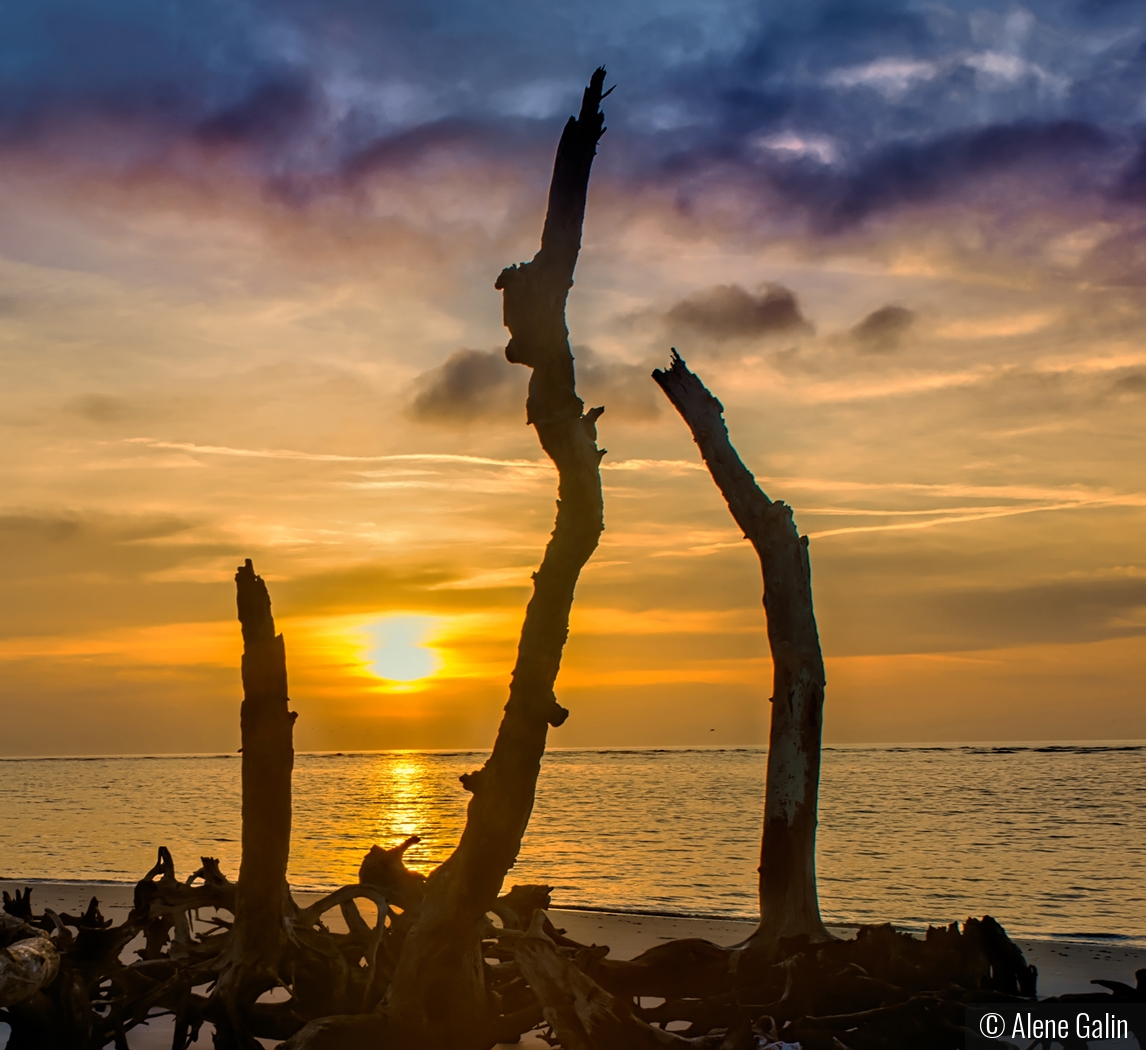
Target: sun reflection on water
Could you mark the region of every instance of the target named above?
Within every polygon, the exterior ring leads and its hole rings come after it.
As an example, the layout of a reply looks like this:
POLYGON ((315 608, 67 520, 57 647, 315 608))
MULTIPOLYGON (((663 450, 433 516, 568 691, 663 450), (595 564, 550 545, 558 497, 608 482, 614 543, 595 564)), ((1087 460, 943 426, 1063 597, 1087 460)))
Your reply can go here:
MULTIPOLYGON (((911 928, 987 910, 1020 936, 1084 930, 1130 937, 1129 945, 1146 945, 1146 917, 1139 883, 1146 842, 1146 806, 1141 799, 1146 747, 1123 744, 1113 747, 859 747, 824 750, 818 856, 821 907, 831 922, 891 922, 911 928)), ((534 811, 508 885, 543 882, 554 887, 554 905, 750 916, 757 907, 756 884, 766 752, 761 748, 554 750, 544 756, 534 811)), ((192 871, 200 854, 216 854, 229 878, 237 874, 240 858, 241 763, 236 755, 0 760, 0 852, 10 877, 131 882, 153 863, 155 841, 171 847, 180 872, 192 871)), ((290 881, 294 889, 328 890, 353 881, 371 843, 390 849, 414 833, 422 838, 405 856, 410 868, 426 873, 449 856, 462 834, 469 800, 458 775, 479 768, 487 751, 395 752, 297 754, 294 773, 290 881)))
MULTIPOLYGON (((377 767, 378 788, 381 794, 389 800, 389 817, 383 830, 385 835, 392 838, 405 838, 415 834, 424 835, 431 818, 428 811, 429 803, 424 783, 426 771, 416 757, 400 758, 387 765, 377 767)), ((391 847, 394 842, 380 843, 391 847)))

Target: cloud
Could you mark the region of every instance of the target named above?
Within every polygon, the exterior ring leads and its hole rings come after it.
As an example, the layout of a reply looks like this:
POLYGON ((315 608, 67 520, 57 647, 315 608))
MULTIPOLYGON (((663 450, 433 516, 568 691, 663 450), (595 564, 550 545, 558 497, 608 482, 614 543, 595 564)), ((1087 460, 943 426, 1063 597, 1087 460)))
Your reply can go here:
POLYGON ((776 284, 763 284, 756 293, 748 292, 738 284, 715 286, 694 294, 672 306, 662 317, 671 329, 685 329, 696 336, 721 342, 742 339, 752 339, 778 334, 784 335, 811 333, 814 329, 802 312, 796 295, 789 289, 776 284))
POLYGON ((457 565, 440 562, 405 565, 366 562, 322 571, 301 574, 274 583, 276 611, 289 616, 398 610, 494 608, 519 606, 529 583, 528 569, 499 574, 502 578, 473 582, 457 565))
POLYGON ((856 342, 860 353, 877 354, 894 352, 900 348, 902 338, 914 324, 916 317, 915 312, 902 306, 890 304, 876 310, 869 314, 851 329, 850 334, 856 342))
MULTIPOLYGON (((312 204, 325 190, 358 199, 360 174, 441 150, 465 151, 476 136, 496 159, 542 150, 548 152, 590 69, 603 60, 623 88, 609 103, 611 135, 601 163, 629 186, 666 182, 686 200, 693 178, 710 192, 714 173, 733 171, 764 205, 779 192, 826 228, 839 229, 877 211, 944 194, 993 169, 974 153, 984 140, 1005 167, 1008 142, 1042 168, 1077 168, 1078 152, 1061 129, 1086 129, 1102 139, 1088 155, 1099 183, 1111 159, 1139 132, 1146 68, 1140 57, 1146 30, 1136 6, 1056 5, 1019 18, 975 10, 965 3, 921 8, 905 0, 869 0, 849 6, 825 0, 763 8, 733 0, 685 0, 665 12, 631 0, 595 10, 592 30, 571 34, 559 9, 479 8, 442 0, 365 5, 353 0, 234 4, 213 0, 171 9, 137 0, 102 6, 70 0, 0 10, 0 32, 13 74, 0 100, 0 141, 33 145, 62 130, 74 133, 64 146, 73 172, 99 165, 119 176, 165 168, 191 181, 219 170, 222 145, 229 165, 268 189, 271 203, 312 204), (1049 131, 1053 146, 1031 145, 1039 130, 1049 131)), ((1131 164, 1122 195, 1140 195, 1141 178, 1131 164)))
POLYGON ((1139 371, 1126 374, 1117 380, 1112 386, 1112 392, 1119 394, 1137 395, 1146 393, 1146 373, 1139 371))
POLYGON ((990 637, 996 645, 1036 642, 1074 643, 1146 634, 1146 577, 1132 576, 1117 578, 1068 579, 1006 589, 981 589, 946 593, 935 598, 939 619, 949 624, 953 634, 969 632, 990 637))
POLYGON ((1069 88, 1069 79, 1049 72, 1038 65, 1013 54, 1006 54, 993 51, 986 51, 969 56, 965 61, 966 65, 977 73, 982 79, 982 86, 987 90, 996 90, 1013 85, 1022 78, 1031 77, 1043 87, 1052 91, 1063 92, 1069 88))
POLYGON ((834 164, 838 158, 838 150, 832 138, 821 135, 802 135, 790 129, 783 132, 759 138, 755 141, 758 149, 772 152, 788 159, 810 158, 824 165, 834 164))
POLYGON ((138 413, 125 399, 113 396, 93 393, 76 398, 66 406, 69 411, 92 422, 101 423, 115 423, 133 418, 138 413))
MULTIPOLYGON (((901 519, 874 525, 852 525, 815 531, 808 534, 811 539, 823 539, 836 536, 866 533, 917 531, 966 523, 995 520, 1008 517, 1065 510, 1076 510, 1088 505, 1082 501, 1067 501, 1040 505, 954 508, 944 511, 904 512, 894 512, 886 516, 901 519), (934 515, 929 517, 914 517, 915 513, 934 515), (909 520, 902 520, 902 515, 913 515, 909 520)), ((1142 501, 1128 502, 1129 506, 1140 506, 1142 501)), ((817 513, 837 513, 820 509, 817 513)), ((873 512, 873 516, 880 516, 878 512, 873 512)), ((866 516, 861 512, 857 517, 866 516)))
MULTIPOLYGON (((464 350, 455 352, 441 365, 424 373, 414 381, 415 393, 407 410, 419 422, 449 426, 466 426, 480 421, 523 419, 529 373, 527 369, 509 363, 499 349, 490 351, 464 350)), ((585 344, 573 347, 579 395, 587 405, 605 405, 611 419, 642 423, 659 415, 661 408, 650 374, 652 366, 618 361, 604 357, 585 344)))
POLYGON ((1118 191, 1119 195, 1126 199, 1139 202, 1146 202, 1146 144, 1142 144, 1138 149, 1135 155, 1124 169, 1119 180, 1118 191))
POLYGON ((57 514, 9 514, 0 515, 0 532, 5 538, 3 563, 18 567, 26 558, 26 554, 14 557, 14 548, 24 543, 46 547, 56 559, 63 548, 56 545, 90 541, 109 545, 132 544, 168 539, 186 532, 195 526, 180 518, 150 516, 128 517, 113 517, 105 515, 57 514))
POLYGON ((280 75, 253 85, 249 92, 237 102, 205 118, 195 129, 195 136, 207 144, 225 144, 250 141, 282 140, 307 121, 315 105, 312 86, 305 78, 297 75, 280 75))
MULTIPOLYGON (((1000 558, 995 543, 1005 533, 994 531, 995 540, 981 547, 964 547, 962 555, 953 558, 951 546, 935 532, 897 533, 891 543, 867 542, 860 536, 854 543, 813 541, 813 557, 823 594, 817 593, 817 613, 822 609, 826 653, 948 652, 1003 649, 1026 644, 1076 645, 1109 639, 1146 637, 1146 574, 1127 545, 1119 545, 1126 567, 1092 564, 1083 569, 1076 558, 1059 565, 1053 576, 1035 577, 1025 565, 1022 575, 1009 575, 1017 564, 1012 550, 1000 558)), ((1078 521, 1082 531, 1104 530, 1099 518, 1092 515, 1078 521)), ((1042 532, 1029 526, 1012 533, 1019 544, 1042 532)), ((1103 673, 1095 669, 1094 679, 1100 681, 1103 673)), ((1059 535, 1078 535, 1072 530, 1059 535)))
POLYGON ((228 616, 234 605, 227 602, 231 567, 237 555, 232 544, 185 518, 149 514, 115 515, 87 512, 28 512, 0 515, 0 581, 7 599, 0 611, 0 639, 33 635, 56 635, 133 623, 158 623, 196 619, 218 619, 228 616), (209 566, 208 584, 187 582, 184 574, 209 566), (172 573, 185 578, 182 582, 160 582, 172 573))
POLYGON ((401 463, 451 464, 498 467, 520 470, 538 469, 547 470, 551 467, 548 460, 509 459, 450 453, 405 453, 374 455, 358 455, 331 453, 313 453, 294 449, 274 448, 255 449, 227 446, 202 445, 186 442, 170 442, 144 437, 125 439, 125 444, 136 444, 155 449, 177 450, 202 455, 247 459, 269 459, 346 464, 401 463))
POLYGON ((424 373, 415 380, 416 392, 409 406, 410 415, 419 422, 455 426, 464 426, 482 420, 511 418, 514 414, 523 421, 528 373, 526 369, 511 364, 505 359, 503 350, 483 350, 462 349, 451 355, 443 364, 424 373))
POLYGON ((899 99, 919 83, 934 79, 940 72, 938 65, 934 62, 908 58, 881 58, 867 64, 835 70, 825 79, 828 85, 846 88, 867 87, 875 90, 890 100, 899 99))
MULTIPOLYGON (((58 515, 52 516, 41 516, 22 514, 9 514, 0 517, 0 533, 7 541, 4 549, 9 552, 22 543, 32 543, 38 545, 56 545, 72 541, 79 536, 83 525, 79 517, 58 515)), ((20 561, 24 560, 22 555, 20 561)))
POLYGON ((928 202, 988 177, 1024 167, 1036 167, 1041 171, 1095 168, 1099 175, 1105 170, 1101 162, 1115 144, 1096 124, 1074 120, 1039 122, 1026 120, 968 130, 960 129, 947 134, 891 143, 869 151, 849 169, 840 171, 796 165, 771 171, 771 180, 784 196, 807 207, 817 224, 827 231, 844 229, 875 213, 908 204, 928 202))
MULTIPOLYGON (((1142 288, 1146 283, 1146 228, 1139 224, 1125 224, 1122 229, 1097 243, 1084 259, 1081 268, 1094 284, 1116 287, 1142 288)), ((1146 203, 1146 193, 1141 200, 1146 203)))

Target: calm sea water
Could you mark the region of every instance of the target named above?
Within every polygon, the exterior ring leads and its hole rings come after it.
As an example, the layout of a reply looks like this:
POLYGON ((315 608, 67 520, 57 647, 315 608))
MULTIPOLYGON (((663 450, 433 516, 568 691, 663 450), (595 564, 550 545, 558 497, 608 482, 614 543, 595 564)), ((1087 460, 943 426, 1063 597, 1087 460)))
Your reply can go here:
MULTIPOLYGON (((828 923, 890 922, 911 928, 990 912, 1015 934, 1121 938, 1146 945, 1146 745, 1051 746, 898 747, 826 749, 823 756, 818 863, 821 908, 828 923)), ((556 750, 545 757, 536 807, 518 865, 507 881, 551 883, 556 906, 753 918, 766 755, 763 750, 556 750)), ((0 878, 134 882, 153 864, 157 845, 170 846, 182 877, 195 868, 201 854, 217 856, 232 876, 239 865, 239 760, 237 756, 0 759, 0 878)), ((468 797, 456 778, 485 759, 481 752, 395 752, 297 755, 291 880, 298 888, 325 889, 353 880, 370 843, 393 844, 414 833, 423 839, 407 856, 412 866, 426 871, 448 854, 460 833, 468 797)))

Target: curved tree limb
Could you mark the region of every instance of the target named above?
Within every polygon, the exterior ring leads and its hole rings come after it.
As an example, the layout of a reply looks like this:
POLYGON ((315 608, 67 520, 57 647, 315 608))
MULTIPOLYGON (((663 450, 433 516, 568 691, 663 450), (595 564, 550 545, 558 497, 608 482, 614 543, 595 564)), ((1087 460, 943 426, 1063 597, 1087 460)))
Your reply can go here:
POLYGON ((579 250, 589 174, 604 124, 600 107, 605 71, 598 68, 585 92, 579 116, 568 121, 558 146, 540 249, 531 262, 505 269, 494 286, 503 291, 504 321, 511 334, 505 356, 532 369, 526 415, 560 474, 557 522, 534 580, 534 592, 526 610, 509 696, 491 756, 480 770, 461 778, 472 795, 465 828, 455 853, 428 877, 421 911, 407 937, 390 992, 389 1011, 397 1032, 422 1046, 459 1048, 484 1042, 485 994, 480 938, 482 925, 517 854, 533 807, 535 787, 549 726, 561 725, 568 713, 557 704, 553 691, 568 630, 569 615, 580 570, 596 548, 604 521, 595 423, 603 409, 585 410, 575 388, 575 375, 564 311, 579 250))
POLYGON ((758 553, 764 581, 764 602, 773 667, 773 687, 759 889, 761 923, 751 942, 770 951, 781 938, 805 936, 817 941, 830 939, 819 914, 815 873, 815 849, 825 673, 813 609, 808 541, 797 532, 790 507, 771 499, 762 491, 730 442, 722 406, 673 349, 670 369, 653 371, 653 377, 690 428, 699 450, 735 521, 758 553))
POLYGON ((357 899, 366 899, 373 902, 381 915, 385 915, 388 905, 388 901, 381 891, 371 886, 359 884, 351 884, 339 888, 300 910, 292 921, 290 925, 309 926, 318 921, 325 912, 357 899))

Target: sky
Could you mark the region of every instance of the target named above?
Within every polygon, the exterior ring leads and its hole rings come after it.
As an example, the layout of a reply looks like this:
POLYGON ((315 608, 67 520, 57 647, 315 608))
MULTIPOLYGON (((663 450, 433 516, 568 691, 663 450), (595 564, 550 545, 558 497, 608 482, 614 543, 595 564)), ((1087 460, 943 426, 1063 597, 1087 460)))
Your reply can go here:
POLYGON ((247 556, 267 581, 287 652, 298 749, 485 748, 499 721, 531 579, 553 522, 556 476, 524 421, 525 370, 504 361, 498 272, 536 251, 556 138, 596 65, 615 86, 590 189, 583 248, 567 311, 582 397, 600 405, 606 533, 580 580, 557 696, 572 713, 551 746, 734 746, 766 742, 771 678, 757 561, 702 467, 687 430, 648 376, 676 347, 724 404, 732 439, 770 497, 788 502, 809 542, 827 676, 826 743, 1146 738, 1146 447, 1146 9, 1132 0, 1043 0, 1037 4, 695 0, 480 4, 461 0, 171 0, 47 0, 0 7, 0 627, 0 754, 183 753, 237 748, 240 652, 232 574, 247 556))

